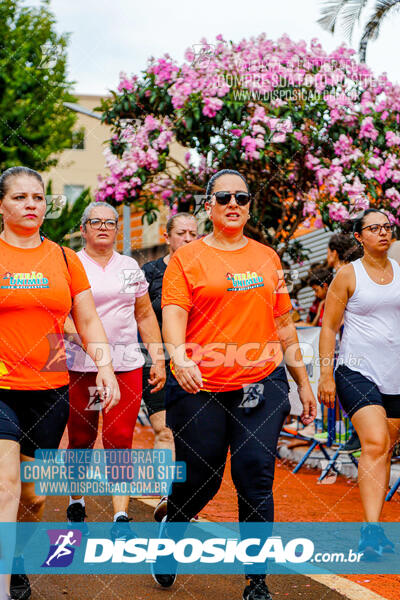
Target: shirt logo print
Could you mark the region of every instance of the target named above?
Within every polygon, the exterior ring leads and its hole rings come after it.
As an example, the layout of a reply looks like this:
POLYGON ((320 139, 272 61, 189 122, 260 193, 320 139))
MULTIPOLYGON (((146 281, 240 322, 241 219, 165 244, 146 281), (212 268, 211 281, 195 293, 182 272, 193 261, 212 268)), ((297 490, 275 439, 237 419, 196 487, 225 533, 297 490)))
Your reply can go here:
POLYGON ((228 287, 227 291, 246 291, 255 288, 264 287, 263 277, 255 272, 248 271, 241 273, 227 273, 226 277, 228 281, 232 287, 228 287))
POLYGON ((0 289, 28 289, 45 288, 49 288, 49 280, 40 272, 33 271, 28 273, 15 273, 7 272, 3 275, 2 280, 2 284, 0 285, 0 289))

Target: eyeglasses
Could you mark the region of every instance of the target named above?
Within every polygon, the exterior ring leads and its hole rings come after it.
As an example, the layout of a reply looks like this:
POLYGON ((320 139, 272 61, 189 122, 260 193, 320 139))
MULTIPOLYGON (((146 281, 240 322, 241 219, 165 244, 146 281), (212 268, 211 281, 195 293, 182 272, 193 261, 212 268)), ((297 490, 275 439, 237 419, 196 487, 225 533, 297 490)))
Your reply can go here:
POLYGON ((238 192, 234 193, 227 191, 218 191, 213 194, 215 197, 218 204, 223 205, 227 205, 230 201, 232 196, 234 196, 237 204, 240 206, 244 206, 248 204, 251 199, 251 195, 246 192, 238 192))
POLYGON ((106 220, 98 219, 88 219, 85 223, 89 223, 92 228, 96 230, 99 230, 104 225, 107 231, 108 230, 115 230, 117 226, 118 221, 110 219, 106 220))
POLYGON ((362 228, 361 231, 365 229, 369 229, 372 234, 380 234, 382 230, 383 229, 384 229, 386 233, 393 233, 393 227, 390 223, 386 223, 382 225, 376 224, 369 225, 362 228))

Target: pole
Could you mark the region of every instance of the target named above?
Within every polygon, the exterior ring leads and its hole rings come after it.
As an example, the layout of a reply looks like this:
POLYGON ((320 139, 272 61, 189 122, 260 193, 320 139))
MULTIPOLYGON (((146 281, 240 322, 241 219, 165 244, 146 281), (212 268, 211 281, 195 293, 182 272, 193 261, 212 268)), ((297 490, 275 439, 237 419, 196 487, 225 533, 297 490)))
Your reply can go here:
POLYGON ((131 256, 131 243, 130 220, 130 206, 125 204, 123 206, 123 254, 126 255, 131 256))

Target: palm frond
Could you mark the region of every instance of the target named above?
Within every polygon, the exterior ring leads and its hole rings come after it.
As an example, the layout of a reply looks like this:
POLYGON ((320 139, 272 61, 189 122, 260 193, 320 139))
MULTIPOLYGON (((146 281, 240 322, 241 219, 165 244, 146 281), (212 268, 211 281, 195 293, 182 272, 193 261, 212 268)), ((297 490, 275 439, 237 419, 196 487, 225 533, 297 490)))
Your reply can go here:
POLYGON ((321 8, 321 17, 317 21, 323 29, 327 30, 331 33, 334 33, 337 25, 338 19, 342 10, 347 3, 352 0, 329 0, 324 2, 321 8))
POLYGON ((377 0, 372 13, 364 28, 363 34, 359 46, 359 54, 361 62, 365 62, 367 46, 370 40, 375 40, 378 36, 381 23, 390 13, 400 9, 400 0, 377 0))
POLYGON ((347 39, 351 40, 355 25, 360 20, 361 14, 363 10, 366 6, 368 4, 368 0, 349 0, 345 5, 341 11, 340 20, 343 31, 347 39))

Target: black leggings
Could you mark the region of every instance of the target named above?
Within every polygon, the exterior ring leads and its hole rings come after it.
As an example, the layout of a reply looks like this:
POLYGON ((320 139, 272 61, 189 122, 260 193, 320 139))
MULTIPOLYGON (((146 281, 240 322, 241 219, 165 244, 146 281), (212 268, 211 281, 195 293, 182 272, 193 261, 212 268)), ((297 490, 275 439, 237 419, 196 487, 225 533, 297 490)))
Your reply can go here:
POLYGON ((288 395, 288 383, 284 367, 278 367, 265 379, 239 390, 216 393, 202 391, 196 394, 189 394, 181 388, 174 377, 170 374, 166 388, 167 424, 173 431, 177 461, 186 461, 186 482, 172 484, 172 492, 168 499, 167 521, 187 522, 201 511, 217 492, 220 487, 229 447, 231 452, 231 474, 238 494, 239 521, 274 521, 274 507, 272 490, 274 475, 277 442, 284 420, 291 410, 288 395))

